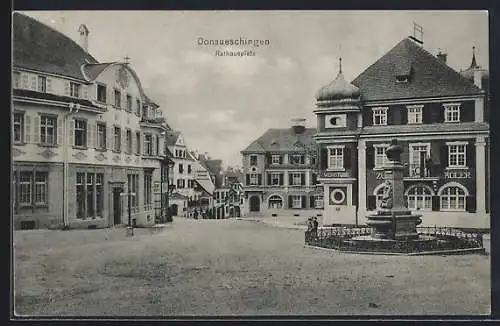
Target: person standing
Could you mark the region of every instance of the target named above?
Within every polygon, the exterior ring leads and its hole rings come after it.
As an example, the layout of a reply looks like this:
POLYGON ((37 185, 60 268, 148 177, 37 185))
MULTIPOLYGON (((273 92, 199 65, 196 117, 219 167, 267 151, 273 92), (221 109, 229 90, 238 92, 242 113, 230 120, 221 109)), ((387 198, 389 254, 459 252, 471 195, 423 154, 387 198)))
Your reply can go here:
POLYGON ((313 224, 312 239, 315 240, 317 239, 317 235, 318 227, 319 224, 317 220, 317 217, 314 217, 313 220, 313 224))

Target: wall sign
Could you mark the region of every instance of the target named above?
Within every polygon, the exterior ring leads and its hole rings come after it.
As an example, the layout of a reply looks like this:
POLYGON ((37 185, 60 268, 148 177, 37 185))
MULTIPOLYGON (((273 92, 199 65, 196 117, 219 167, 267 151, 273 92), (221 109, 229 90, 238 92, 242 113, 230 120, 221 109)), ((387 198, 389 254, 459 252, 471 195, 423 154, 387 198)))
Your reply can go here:
POLYGON ((321 172, 320 177, 325 178, 349 178, 350 176, 348 172, 334 172, 324 171, 326 172, 321 172))
POLYGON ((382 172, 377 172, 376 175, 376 179, 379 180, 384 180, 384 173, 382 172))
POLYGON ((444 177, 447 179, 471 179, 472 177, 471 171, 465 170, 455 170, 453 171, 445 171, 444 173, 444 177))

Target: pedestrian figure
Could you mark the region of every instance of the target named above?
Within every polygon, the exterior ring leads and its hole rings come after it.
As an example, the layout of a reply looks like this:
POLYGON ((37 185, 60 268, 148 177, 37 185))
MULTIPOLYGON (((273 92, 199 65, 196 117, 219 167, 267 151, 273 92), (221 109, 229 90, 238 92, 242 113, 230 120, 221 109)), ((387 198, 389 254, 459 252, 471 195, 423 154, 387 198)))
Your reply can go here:
POLYGON ((308 227, 305 233, 305 239, 307 244, 310 244, 311 240, 311 236, 313 229, 313 223, 312 218, 309 218, 308 221, 307 225, 308 227))
POLYGON ((317 235, 318 227, 319 224, 317 220, 317 217, 314 217, 313 220, 313 226, 312 235, 312 239, 315 240, 317 239, 317 235))
POLYGON ((194 211, 194 219, 198 219, 198 212, 196 208, 194 211))
POLYGON ((425 160, 425 176, 430 178, 431 174, 432 159, 429 155, 425 160))

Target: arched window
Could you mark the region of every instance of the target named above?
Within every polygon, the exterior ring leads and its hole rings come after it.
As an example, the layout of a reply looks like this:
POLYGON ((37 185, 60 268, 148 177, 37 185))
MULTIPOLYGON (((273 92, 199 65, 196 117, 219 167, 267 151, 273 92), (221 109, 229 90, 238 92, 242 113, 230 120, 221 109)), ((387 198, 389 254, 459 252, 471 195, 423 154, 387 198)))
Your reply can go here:
POLYGON ((269 208, 278 209, 282 208, 283 204, 283 201, 281 197, 277 195, 271 195, 268 200, 268 204, 269 208))
POLYGON ((431 188, 427 186, 423 185, 416 185, 409 188, 406 193, 407 199, 408 209, 413 210, 432 210, 432 198, 433 192, 431 188))
POLYGON ((453 185, 449 185, 441 189, 440 194, 440 209, 442 210, 465 211, 465 205, 467 193, 463 186, 453 185))

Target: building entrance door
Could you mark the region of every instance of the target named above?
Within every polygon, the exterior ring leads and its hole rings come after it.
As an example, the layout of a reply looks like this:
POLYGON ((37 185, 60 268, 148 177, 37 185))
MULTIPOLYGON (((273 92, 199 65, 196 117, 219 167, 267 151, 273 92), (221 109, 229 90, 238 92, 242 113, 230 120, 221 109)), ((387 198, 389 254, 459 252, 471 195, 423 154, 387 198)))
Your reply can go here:
POLYGON ((122 224, 121 219, 121 198, 120 193, 122 192, 122 188, 115 187, 114 189, 113 187, 113 217, 114 225, 117 225, 122 224))
POLYGON ((250 211, 253 212, 259 212, 260 210, 260 200, 258 196, 252 196, 250 199, 250 211))

